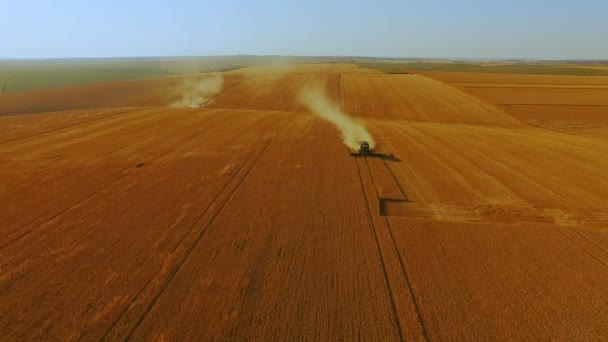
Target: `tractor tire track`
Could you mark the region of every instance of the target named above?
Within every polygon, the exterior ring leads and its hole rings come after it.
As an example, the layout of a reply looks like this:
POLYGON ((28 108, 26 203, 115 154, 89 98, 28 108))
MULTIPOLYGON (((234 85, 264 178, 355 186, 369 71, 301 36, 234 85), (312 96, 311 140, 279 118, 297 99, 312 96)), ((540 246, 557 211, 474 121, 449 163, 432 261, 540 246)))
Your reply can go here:
POLYGON ((363 195, 367 208, 369 223, 373 234, 376 247, 381 264, 387 292, 390 298, 392 315, 393 317, 394 323, 398 331, 400 341, 405 341, 403 334, 403 330, 401 324, 398 314, 392 288, 390 283, 385 261, 378 239, 377 232, 373 222, 370 204, 365 191, 363 179, 361 173, 361 169, 357 158, 355 161, 363 195))
POLYGON ((270 144, 273 139, 268 139, 265 145, 260 150, 257 155, 253 155, 245 161, 228 181, 206 208, 204 209, 180 241, 174 247, 173 251, 177 253, 181 246, 187 244, 186 240, 194 234, 192 243, 184 247, 186 250, 182 253, 176 256, 175 263, 167 275, 158 275, 159 279, 155 282, 147 281, 148 286, 143 287, 133 298, 132 304, 126 308, 114 322, 102 337, 101 340, 128 339, 132 336, 158 301, 166 289, 171 283, 177 273, 181 268, 225 206, 230 200, 251 171, 255 166, 270 144), (137 314, 138 309, 137 305, 138 298, 142 298, 139 302, 143 302, 144 307, 140 314, 137 314), (145 299, 147 287, 151 291, 150 295, 151 299, 145 299), (129 316, 129 312, 133 312, 135 316, 132 320, 129 316), (201 224, 203 224, 197 232, 195 228, 201 224), (129 327, 129 322, 135 321, 135 324, 129 327), (205 216, 210 216, 206 221, 205 216), (120 324, 122 320, 124 323, 120 324))
MULTIPOLYGON (((405 263, 400 253, 390 224, 387 218, 383 216, 383 220, 389 234, 394 252, 397 256, 402 274, 406 284, 411 299, 416 312, 417 319, 421 327, 424 338, 426 341, 430 341, 429 333, 423 318, 418 301, 412 287, 410 277, 405 263)), ((373 188, 377 198, 380 198, 377 186, 371 172, 367 158, 365 158, 365 164, 369 174, 373 188)), ((396 178, 395 181, 399 188, 404 198, 408 198, 396 178)), ((376 229, 374 228, 376 236, 376 241, 378 245, 380 249, 376 229)), ((384 160, 384 165, 390 170, 390 169, 384 160)))

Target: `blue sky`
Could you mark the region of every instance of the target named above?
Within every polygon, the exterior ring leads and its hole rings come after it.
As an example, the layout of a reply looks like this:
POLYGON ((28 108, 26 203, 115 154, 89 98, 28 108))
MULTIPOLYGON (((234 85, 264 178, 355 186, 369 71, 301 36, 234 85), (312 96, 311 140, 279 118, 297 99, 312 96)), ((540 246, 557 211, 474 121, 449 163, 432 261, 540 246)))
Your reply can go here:
POLYGON ((0 35, 0 58, 38 58, 206 55, 255 54, 306 55, 341 55, 407 57, 549 58, 554 59, 579 58, 608 59, 608 0, 570 1, 524 0, 450 1, 429 0, 327 1, 314 0, 298 1, 260 0, 256 1, 132 0, 117 1, 79 0, 1 0, 0 19, 4 26, 0 35))

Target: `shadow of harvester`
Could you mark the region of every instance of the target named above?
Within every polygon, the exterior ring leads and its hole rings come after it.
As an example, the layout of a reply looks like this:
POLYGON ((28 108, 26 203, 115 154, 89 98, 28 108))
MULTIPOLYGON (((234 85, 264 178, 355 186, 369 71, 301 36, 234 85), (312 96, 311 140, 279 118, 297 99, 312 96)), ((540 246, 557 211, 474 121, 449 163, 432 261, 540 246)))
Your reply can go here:
POLYGON ((357 157, 376 158, 394 162, 401 162, 401 159, 397 158, 393 153, 388 154, 384 153, 369 152, 367 153, 354 152, 350 152, 350 155, 357 158, 357 157))

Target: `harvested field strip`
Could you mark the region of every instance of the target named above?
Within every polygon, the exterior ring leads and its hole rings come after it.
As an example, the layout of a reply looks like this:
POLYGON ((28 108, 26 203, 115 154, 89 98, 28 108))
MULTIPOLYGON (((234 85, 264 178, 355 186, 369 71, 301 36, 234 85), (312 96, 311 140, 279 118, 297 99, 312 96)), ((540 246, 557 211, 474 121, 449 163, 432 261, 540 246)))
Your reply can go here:
MULTIPOLYGON (((453 135, 459 135, 451 129, 445 126, 439 125, 432 129, 427 129, 424 127, 411 126, 408 131, 408 135, 415 145, 425 149, 427 154, 432 157, 438 167, 443 171, 440 179, 443 182, 451 181, 458 184, 459 190, 462 194, 468 194, 468 197, 463 197, 451 195, 454 198, 449 202, 461 204, 480 204, 497 200, 501 201, 512 199, 512 192, 497 180, 494 175, 483 170, 480 166, 478 161, 468 159, 463 151, 445 143, 446 140, 453 135)), ((449 210, 443 211, 447 214, 449 210)), ((446 183, 446 187, 450 185, 446 183)), ((443 197, 447 200, 448 197, 443 197)))
POLYGON ((521 217, 514 216, 514 220, 526 221, 535 220, 525 216, 539 217, 539 214, 525 214, 533 210, 541 210, 542 217, 552 216, 543 212, 557 207, 579 216, 590 215, 587 224, 597 225, 603 223, 601 216, 607 202, 604 195, 608 188, 608 183, 603 176, 603 164, 608 162, 605 143, 598 139, 574 136, 568 139, 577 143, 555 139, 558 134, 543 130, 530 129, 509 131, 496 128, 484 128, 472 126, 454 126, 431 124, 415 124, 391 125, 374 121, 384 131, 384 138, 409 147, 403 162, 391 163, 391 168, 401 169, 398 178, 407 180, 408 200, 416 203, 433 205, 437 212, 447 214, 453 212, 456 217, 443 219, 460 220, 467 217, 477 217, 466 209, 476 207, 483 211, 487 207, 488 213, 481 213, 482 217, 496 215, 496 210, 507 210, 514 214, 521 212, 521 217), (568 162, 556 163, 556 160, 571 160, 582 167, 578 174, 569 173, 568 162), (429 184, 412 183, 419 174, 425 174, 429 184), (599 143, 595 150, 589 149, 590 144, 583 141, 599 143), (481 139, 489 143, 481 145, 474 143, 481 139), (543 193, 542 197, 534 198, 533 193, 543 193), (530 186, 539 187, 536 191, 530 192, 530 186), (535 142, 532 146, 528 143, 532 136, 535 142), (446 182, 445 174, 449 174, 450 182, 446 182), (454 193, 457 186, 462 189, 454 193), (578 179, 584 174, 584 181, 578 179), (500 153, 503 158, 495 158, 500 153), (433 175, 427 170, 435 170, 433 175), (580 187, 572 187, 576 182, 580 187), (465 195, 468 199, 460 200, 465 195))
POLYGON ((429 340, 427 331, 408 277, 407 270, 397 250, 387 221, 381 217, 380 209, 378 205, 378 191, 368 163, 368 158, 355 158, 362 189, 369 215, 370 227, 373 231, 375 241, 382 264, 388 290, 391 295, 392 307, 401 332, 400 336, 402 340, 429 340))
MULTIPOLYGON (((429 170, 442 170, 435 174, 426 176, 423 181, 425 184, 412 185, 406 186, 407 190, 413 188, 426 190, 424 197, 408 197, 412 201, 430 203, 443 202, 436 197, 441 196, 444 200, 448 199, 457 203, 475 203, 475 199, 477 191, 467 179, 455 169, 447 164, 452 160, 444 158, 433 149, 438 146, 428 145, 421 143, 428 138, 421 136, 416 136, 416 132, 409 132, 405 135, 400 127, 393 127, 388 129, 393 130, 396 136, 400 140, 396 140, 397 145, 401 142, 402 146, 410 146, 411 149, 416 150, 416 154, 410 153, 403 163, 399 163, 395 165, 398 168, 416 168, 413 172, 422 175, 427 174, 429 170), (436 190, 443 190, 449 188, 450 194, 441 194, 436 190)), ((422 194, 422 191, 416 192, 422 194)))
POLYGON ((75 143, 109 134, 115 130, 117 131, 122 130, 131 125, 136 125, 149 120, 153 121, 158 119, 158 115, 153 115, 159 113, 159 109, 149 109, 145 110, 135 110, 125 113, 130 115, 122 115, 118 114, 83 123, 51 132, 41 134, 42 136, 37 135, 17 140, 15 144, 0 146, 0 154, 16 153, 28 149, 33 151, 43 149, 42 147, 50 148, 52 147, 59 148, 70 143, 75 143))
POLYGON ((500 107, 513 116, 536 127, 544 128, 558 132, 564 132, 590 136, 608 137, 608 116, 606 111, 608 94, 608 77, 576 77, 554 76, 522 77, 515 75, 500 75, 490 76, 479 74, 449 73, 432 73, 422 73, 429 77, 446 82, 473 95, 500 107))
MULTIPOLYGON (((399 331, 399 340, 404 342, 403 330, 396 306, 394 292, 392 288, 390 283, 385 260, 378 239, 378 234, 372 216, 372 212, 375 204, 370 204, 370 200, 374 203, 377 198, 368 198, 365 189, 363 179, 361 173, 362 172, 360 162, 359 164, 359 159, 356 159, 357 166, 361 184, 363 196, 367 207, 368 208, 369 222, 372 232, 373 232, 379 258, 381 263, 387 290, 390 295, 391 304, 391 308, 393 312, 394 319, 399 331)), ((415 304, 415 297, 414 299, 413 298, 415 304)))
MULTIPOLYGON (((480 138, 497 141, 483 146, 474 146, 467 144, 469 149, 486 150, 486 156, 492 156, 500 150, 494 146, 502 146, 501 153, 512 151, 511 161, 507 168, 522 175, 526 174, 529 182, 535 183, 543 186, 541 193, 547 195, 552 193, 559 196, 553 203, 572 208, 601 210, 604 200, 602 188, 608 187, 608 183, 603 180, 601 163, 601 159, 580 158, 582 156, 589 155, 591 151, 582 151, 578 153, 571 154, 574 149, 572 145, 567 148, 560 148, 556 141, 545 140, 541 138, 547 131, 540 131, 535 140, 534 150, 538 153, 520 153, 531 147, 523 141, 525 137, 512 137, 480 131, 480 138), (564 162, 558 164, 555 160, 575 160, 580 165, 586 166, 581 172, 587 175, 583 183, 579 176, 571 173, 564 162), (572 184, 578 184, 578 187, 572 187, 572 184), (520 170, 527 169, 525 173, 520 170)), ((451 137, 450 141, 457 145, 457 137, 451 137)), ((544 204, 538 203, 540 207, 551 206, 551 204, 544 204)), ((514 185, 520 183, 506 182, 504 183, 514 185)), ((545 203, 552 202, 545 199, 545 203)), ((496 162, 496 158, 490 158, 496 162)))
POLYGON ((491 88, 467 88, 467 92, 476 96, 484 99, 496 105, 511 104, 533 104, 574 105, 608 105, 608 88, 604 89, 595 88, 593 89, 553 89, 531 88, 513 88, 509 89, 491 88))
POLYGON ((458 89, 432 79, 420 76, 396 75, 343 75, 341 83, 341 93, 344 110, 354 116, 372 118, 429 122, 483 124, 487 125, 510 127, 521 127, 522 123, 498 109, 458 89))
POLYGON ((295 75, 291 74, 285 75, 278 74, 252 77, 250 76, 228 89, 223 90, 221 93, 214 97, 214 101, 208 107, 219 108, 239 108, 263 110, 276 110, 296 112, 306 112, 306 108, 297 100, 300 90, 308 86, 317 86, 325 90, 332 101, 337 100, 338 82, 340 76, 338 74, 318 75, 295 75))
POLYGON ((423 204, 401 200, 380 198, 380 211, 383 216, 389 216, 406 217, 439 221, 452 222, 492 222, 506 224, 539 223, 552 223, 558 226, 570 227, 582 225, 592 227, 600 227, 608 224, 606 218, 608 211, 584 212, 569 211, 561 208, 537 208, 532 206, 499 204, 490 203, 469 207, 427 203, 423 204), (555 216, 558 213, 570 219, 568 221, 562 220, 555 216), (585 218, 582 222, 580 218, 585 218))
MULTIPOLYGON (((145 146, 150 143, 157 144, 162 142, 158 135, 144 138, 133 139, 132 129, 136 129, 144 131, 149 131, 159 126, 175 120, 175 115, 168 115, 162 113, 146 113, 142 118, 134 118, 126 124, 118 124, 107 127, 94 127, 89 134, 81 128, 75 129, 75 132, 66 132, 66 134, 55 137, 45 145, 32 145, 28 143, 16 144, 12 151, 18 151, 18 158, 6 160, 4 162, 28 165, 31 160, 47 155, 45 162, 38 162, 30 167, 34 169, 67 168, 74 166, 74 161, 83 166, 98 163, 111 163, 115 155, 137 152, 137 146, 145 146), (61 142, 54 145, 54 141, 61 142), (99 149, 106 153, 99 153, 99 149), (79 139, 73 139, 76 135, 79 139), (115 137, 113 140, 108 137, 115 137)), ((169 129, 161 133, 162 137, 170 138, 181 132, 179 129, 185 128, 184 132, 191 130, 193 126, 185 124, 192 121, 187 112, 183 117, 183 124, 174 130, 175 125, 171 125, 169 129)))
POLYGON ((556 162, 556 160, 571 160, 585 167, 578 174, 582 174, 593 179, 596 185, 608 187, 608 181, 603 178, 602 165, 608 161, 608 141, 584 137, 572 136, 564 136, 560 134, 545 130, 532 129, 525 131, 515 131, 510 134, 498 134, 485 130, 478 130, 477 134, 481 137, 494 140, 498 143, 505 145, 504 149, 508 152, 521 159, 528 165, 534 165, 543 160, 551 164, 550 171, 571 176, 565 163, 556 162), (524 140, 534 137, 534 144, 531 148, 524 140), (538 151, 541 157, 536 158, 531 151, 538 151), (527 153, 520 153, 527 148, 532 149, 527 153))
POLYGON ((55 112, 41 113, 25 116, 8 116, 0 117, 0 132, 3 140, 10 140, 31 135, 35 135, 45 131, 60 129, 68 126, 77 125, 82 122, 105 116, 140 108, 126 107, 128 108, 121 107, 119 108, 110 108, 90 110, 82 110, 66 112, 55 112))
POLYGON ((602 76, 577 76, 555 75, 528 75, 506 74, 467 73, 453 72, 415 72, 418 74, 445 82, 452 83, 487 83, 494 84, 498 83, 509 84, 543 84, 568 85, 572 84, 581 85, 608 85, 608 77, 602 76))
MULTIPOLYGON (((175 137, 182 138, 193 137, 185 134, 197 129, 195 127, 186 123, 189 121, 184 120, 183 125, 176 128, 172 127, 162 132, 162 134, 154 137, 148 137, 144 139, 132 141, 128 135, 122 134, 119 139, 108 139, 103 141, 110 144, 100 144, 96 141, 84 144, 78 144, 73 149, 69 146, 58 149, 54 148, 47 153, 60 156, 59 158, 49 158, 46 163, 38 163, 33 167, 29 165, 29 158, 24 160, 15 160, 11 162, 21 166, 30 166, 33 170, 41 173, 38 179, 45 182, 53 182, 51 177, 54 171, 60 172, 64 175, 70 176, 69 171, 74 173, 79 171, 78 167, 92 167, 95 165, 105 165, 118 162, 119 156, 128 156, 127 160, 132 160, 134 164, 137 163, 138 155, 148 147, 156 145, 161 145, 167 140, 175 137), (97 149, 108 152, 100 153, 97 149), (70 157, 77 154, 77 158, 70 157), (92 151, 92 146, 96 148, 92 151), (63 148, 68 151, 62 151, 63 148)), ((140 126, 139 129, 153 129, 163 121, 153 121, 150 125, 144 126, 140 126)), ((18 175, 11 175, 11 177, 21 177, 18 175)), ((98 138, 104 139, 106 137, 102 136, 98 138)), ((119 160, 124 163, 124 158, 119 160)))
POLYGON ((365 157, 366 163, 372 175, 372 179, 376 188, 378 198, 389 198, 395 200, 407 201, 407 195, 399 182, 389 167, 387 161, 383 159, 365 157))
POLYGON ((541 89, 608 89, 608 85, 600 84, 596 85, 580 84, 549 84, 527 83, 521 84, 499 83, 486 83, 481 82, 477 83, 451 83, 454 85, 465 88, 491 88, 514 89, 524 88, 541 89))
MULTIPOLYGON (((513 165, 523 167, 526 165, 534 165, 536 169, 543 172, 555 174, 561 176, 568 176, 572 181, 574 175, 571 175, 563 162, 556 162, 556 160, 572 160, 584 167, 580 172, 594 181, 595 186, 587 186, 589 191, 594 192, 597 186, 604 186, 608 187, 608 182, 603 180, 602 171, 602 163, 608 160, 606 155, 599 150, 594 159, 587 156, 593 155, 592 151, 586 148, 578 148, 573 143, 567 148, 560 146, 563 142, 556 140, 544 139, 543 135, 548 131, 542 130, 536 133, 534 129, 520 134, 498 134, 487 131, 480 130, 475 133, 481 138, 488 139, 504 146, 505 152, 512 153, 514 158, 513 165), (524 140, 529 139, 532 135, 535 139, 534 146, 530 147, 524 140), (531 150, 527 153, 520 153, 527 148, 531 150), (533 151, 543 157, 535 157, 533 151), (542 164, 549 164, 549 167, 542 164)), ((568 188, 567 184, 560 185, 559 181, 555 184, 560 188, 563 187, 568 188)), ((452 135, 448 138, 456 143, 457 137, 452 135)), ((467 148, 476 148, 472 144, 468 144, 467 148)), ((539 179, 551 176, 547 175, 544 177, 539 177, 539 179)))
MULTIPOLYGON (((50 129, 43 129, 39 131, 36 129, 32 129, 31 126, 21 130, 26 134, 22 135, 16 135, 14 131, 12 130, 6 135, 3 134, 4 140, 0 140, 0 144, 10 143, 18 140, 31 138, 34 137, 39 137, 40 135, 60 132, 65 129, 72 129, 76 127, 81 127, 87 124, 92 124, 98 121, 123 114, 126 114, 142 110, 143 109, 135 109, 121 110, 117 112, 113 111, 109 111, 110 113, 106 115, 96 116, 92 119, 82 120, 71 120, 67 123, 58 127, 54 127, 50 129), (37 131, 33 135, 31 131, 37 131), (8 135, 12 132, 13 136, 8 135), (78 121, 74 124, 73 121, 78 121)), ((2 121, 6 121, 10 117, 5 117, 2 121)), ((58 115, 62 115, 59 112, 58 115)))

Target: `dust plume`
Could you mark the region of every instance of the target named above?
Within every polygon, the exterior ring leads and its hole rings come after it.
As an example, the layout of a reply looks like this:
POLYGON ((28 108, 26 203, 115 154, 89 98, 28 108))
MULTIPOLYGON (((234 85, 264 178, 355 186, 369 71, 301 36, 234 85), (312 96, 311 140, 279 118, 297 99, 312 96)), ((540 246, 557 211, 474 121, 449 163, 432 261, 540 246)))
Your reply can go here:
POLYGON ((340 130, 344 144, 349 148, 355 150, 359 148, 359 142, 364 141, 368 141, 370 148, 374 148, 375 142, 363 123, 357 121, 353 118, 342 112, 338 105, 330 101, 324 93, 319 88, 310 87, 302 90, 299 96, 299 101, 310 109, 317 116, 332 123, 340 130))
POLYGON ((179 99, 170 105, 173 107, 180 107, 199 108, 204 107, 212 103, 214 94, 215 95, 221 91, 223 83, 223 76, 219 73, 214 73, 194 77, 196 78, 183 78, 182 80, 175 89, 179 99))

